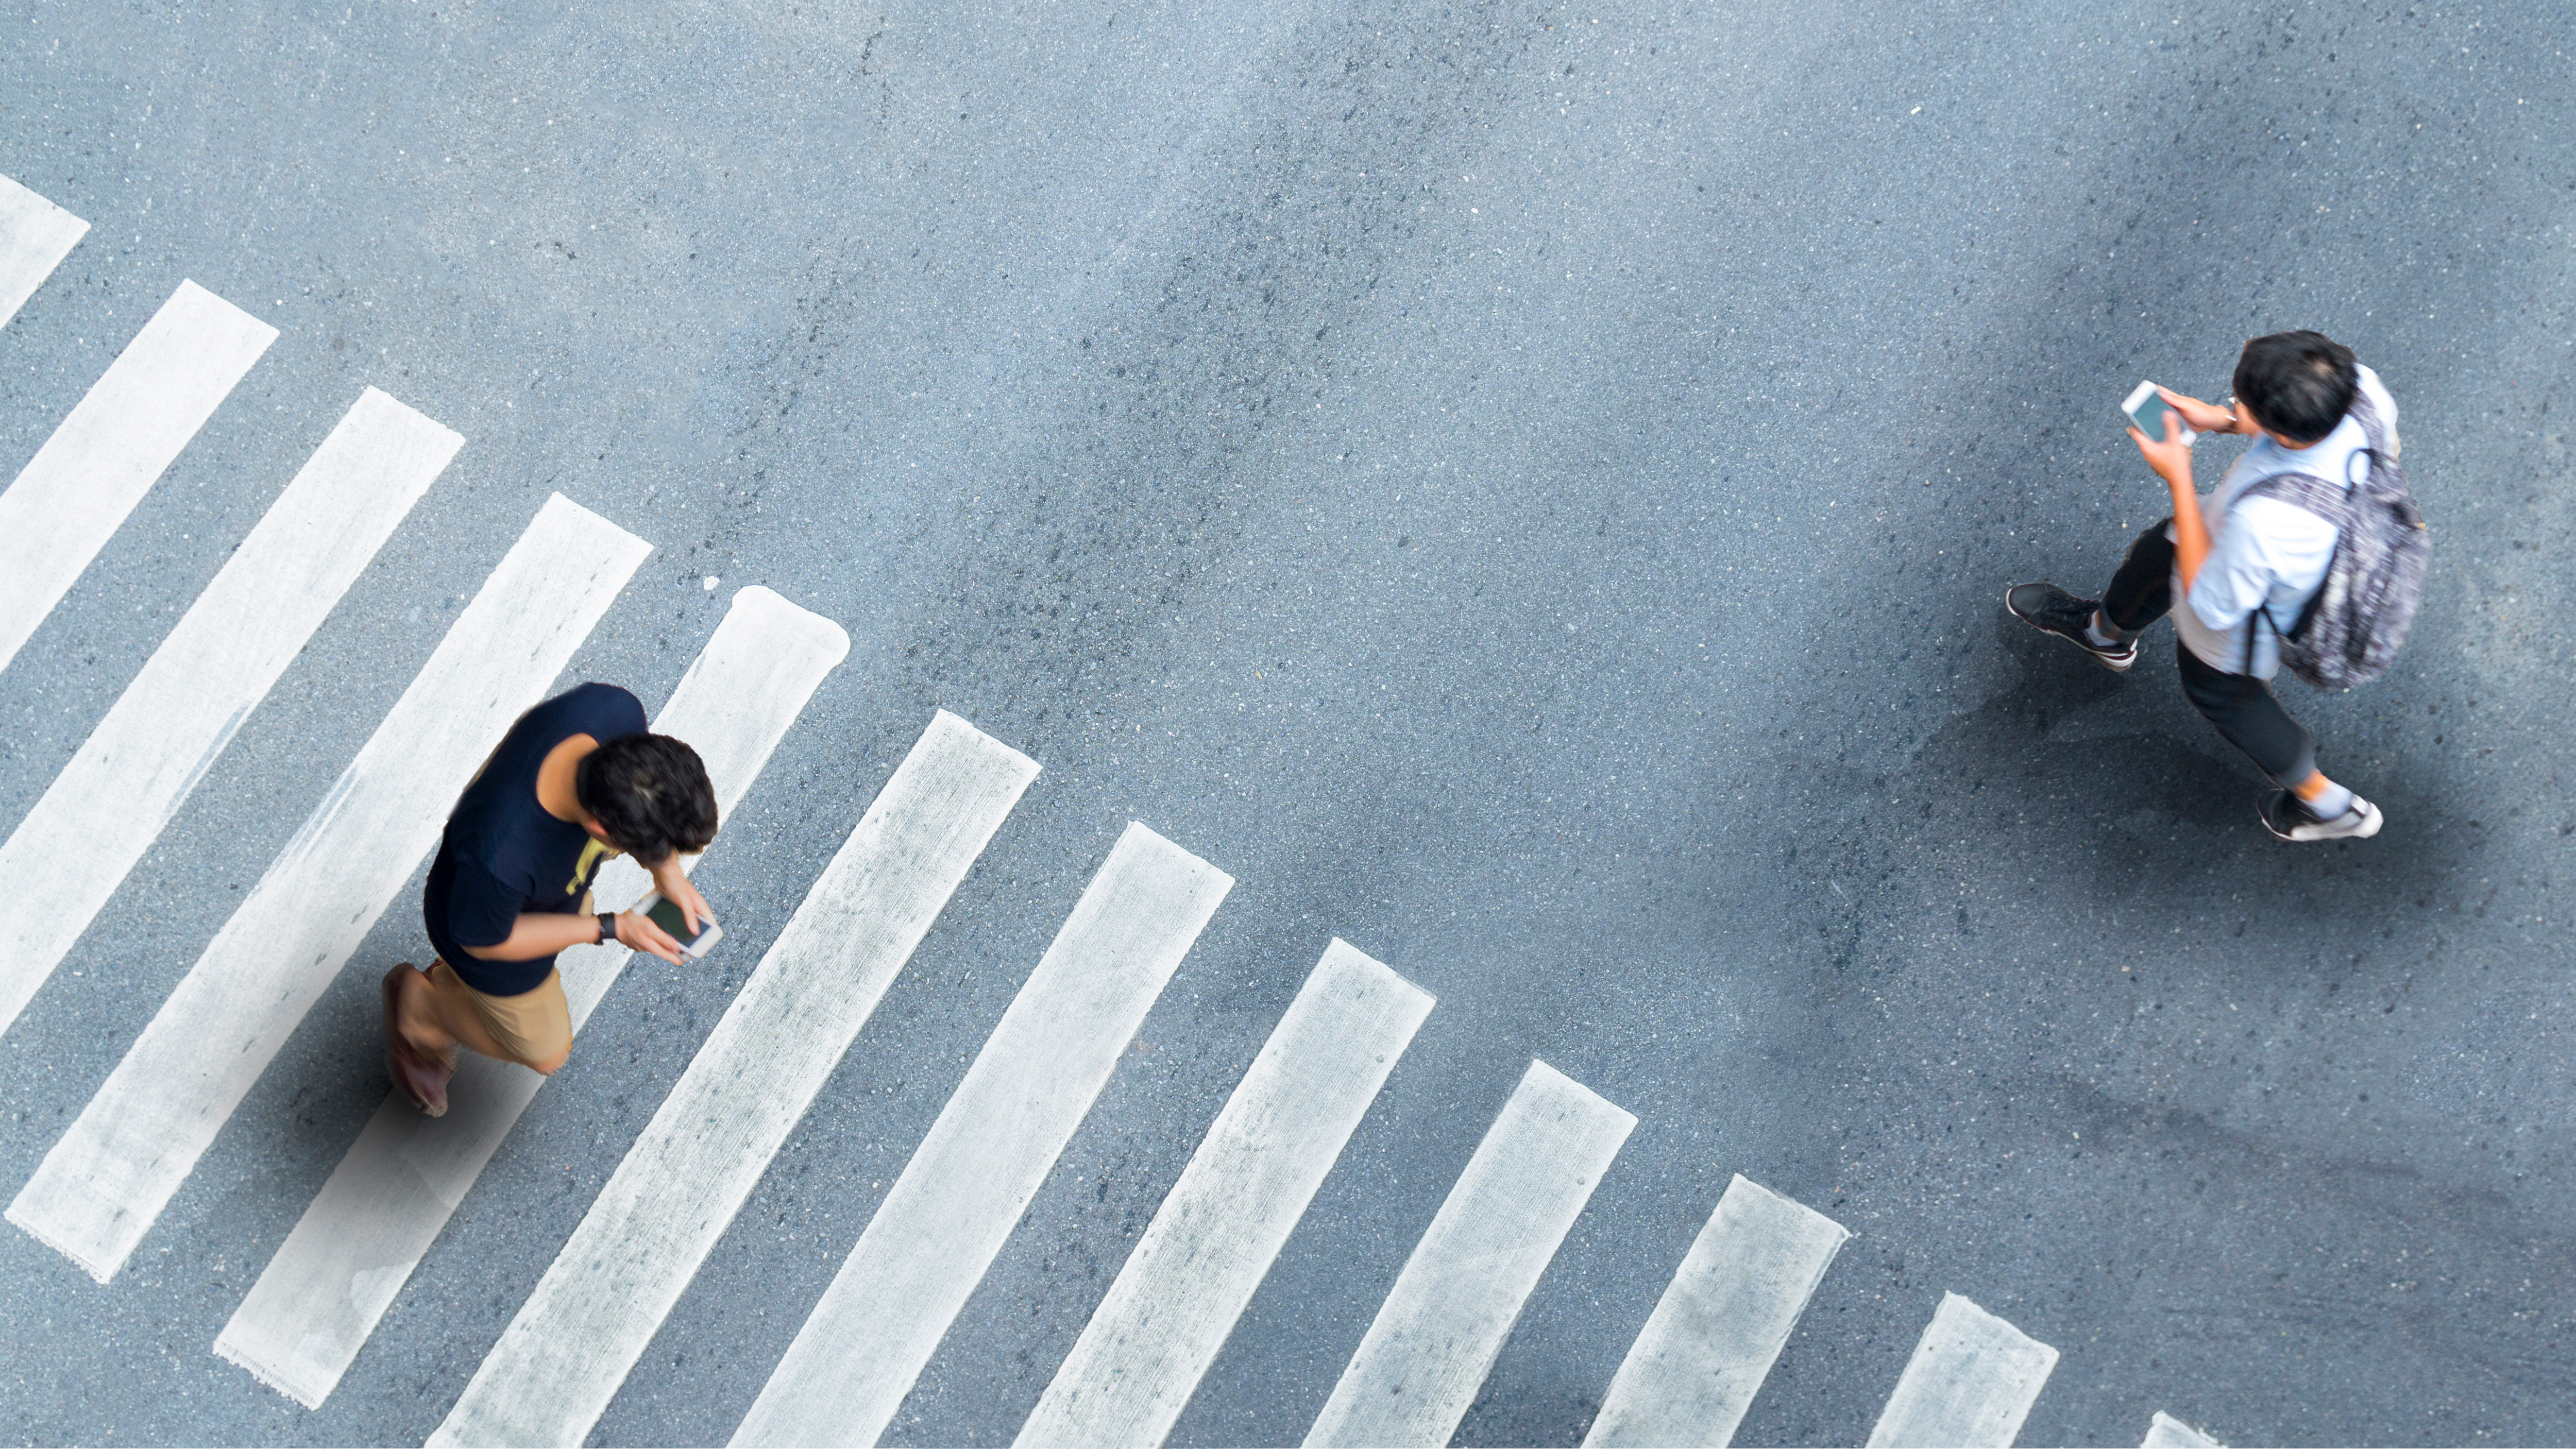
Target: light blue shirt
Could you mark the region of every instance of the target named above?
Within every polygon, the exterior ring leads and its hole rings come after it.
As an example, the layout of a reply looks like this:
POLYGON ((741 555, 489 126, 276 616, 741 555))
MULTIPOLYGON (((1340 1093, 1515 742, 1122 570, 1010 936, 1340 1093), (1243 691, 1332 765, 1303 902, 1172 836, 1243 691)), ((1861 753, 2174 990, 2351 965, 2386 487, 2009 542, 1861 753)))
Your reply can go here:
MULTIPOLYGON (((2264 496, 2238 501, 2245 490, 2261 479, 2285 472, 2302 472, 2351 484, 2367 476, 2366 435, 2358 419, 2348 414, 2328 437, 2304 449, 2288 450, 2265 436, 2246 449, 2201 506, 2212 531, 2212 547, 2186 596, 2177 569, 2173 588, 2187 606, 2173 610, 2178 633, 2197 658, 2214 669, 2270 680, 2279 669, 2278 633, 2296 627, 2301 611, 2328 575, 2338 531, 2329 521, 2283 500, 2264 496)), ((2396 407, 2374 372, 2359 368, 2361 385, 2386 423, 2394 449, 2396 407)))

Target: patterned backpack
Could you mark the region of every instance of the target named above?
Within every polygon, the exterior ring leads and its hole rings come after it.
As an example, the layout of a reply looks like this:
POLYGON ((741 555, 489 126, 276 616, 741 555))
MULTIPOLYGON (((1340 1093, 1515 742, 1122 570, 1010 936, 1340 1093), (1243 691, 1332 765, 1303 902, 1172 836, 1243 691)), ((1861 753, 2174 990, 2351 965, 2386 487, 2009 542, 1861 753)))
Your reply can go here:
POLYGON ((2239 497, 2271 496, 2334 523, 2339 533, 2325 579, 2291 628, 2283 632, 2267 610, 2261 611, 2280 639, 2280 661, 2301 680, 2323 690, 2345 690, 2383 675, 2404 640, 2418 606, 2429 555, 2429 532, 2411 497, 2385 422, 2365 392, 2357 393, 2352 410, 2364 428, 2367 446, 2351 456, 2367 465, 2341 483, 2304 473, 2279 473, 2249 485, 2239 497))

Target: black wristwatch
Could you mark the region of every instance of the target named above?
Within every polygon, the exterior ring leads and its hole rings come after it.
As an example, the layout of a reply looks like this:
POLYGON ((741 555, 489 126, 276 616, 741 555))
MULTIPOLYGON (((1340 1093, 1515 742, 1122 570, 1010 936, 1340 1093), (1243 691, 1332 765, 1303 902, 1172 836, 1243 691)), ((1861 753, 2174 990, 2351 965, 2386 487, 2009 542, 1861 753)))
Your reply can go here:
POLYGON ((617 940, 615 913, 600 913, 594 918, 601 934, 599 944, 614 944, 617 940))

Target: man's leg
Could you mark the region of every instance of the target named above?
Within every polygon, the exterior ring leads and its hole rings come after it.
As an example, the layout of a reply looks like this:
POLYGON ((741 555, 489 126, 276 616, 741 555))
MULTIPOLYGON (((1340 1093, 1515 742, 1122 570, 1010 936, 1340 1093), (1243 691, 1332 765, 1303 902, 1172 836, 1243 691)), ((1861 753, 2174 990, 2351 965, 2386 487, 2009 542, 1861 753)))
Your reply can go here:
POLYGON ((2102 600, 2082 598, 2048 583, 2013 585, 2004 596, 2008 611, 2029 624, 2070 641, 2108 669, 2125 672, 2136 660, 2136 635, 2170 608, 2170 580, 2174 548, 2161 521, 2134 540, 2102 600))
POLYGON ((2282 795, 2267 799, 2260 810, 2265 824, 2279 838, 2298 841, 2366 837, 2377 832, 2382 819, 2376 807, 2324 776, 2316 767, 2313 734, 2288 715, 2267 681, 2212 669, 2178 641, 2177 664, 2186 698, 2219 733, 2246 754, 2267 777, 2282 788, 2282 795))
POLYGON ((2111 643, 2127 642, 2169 611, 2175 546, 2166 533, 2171 521, 2162 519, 2138 536, 2133 542, 2102 597, 2092 628, 2111 643))
POLYGON ((571 1036, 568 1003, 559 970, 552 970, 535 989, 512 996, 489 996, 464 985, 448 967, 443 974, 454 990, 465 994, 489 1038, 501 1049, 496 1055, 550 1077, 568 1058, 571 1036))
MULTIPOLYGON (((465 984, 442 958, 426 973, 414 973, 405 985, 398 1026, 406 1040, 426 1055, 445 1058, 460 1046, 500 1060, 517 1062, 547 1075, 560 1068, 570 1045, 568 1022, 560 1030, 560 1041, 552 1019, 565 1013, 543 1009, 553 1002, 520 1003, 529 1011, 514 1009, 502 1014, 512 1017, 531 1016, 524 1026, 494 1021, 490 1002, 519 1003, 521 998, 482 998, 465 984)), ((559 982, 551 977, 540 993, 550 989, 555 1000, 562 998, 559 982)))
POLYGON ((488 1056, 504 1055, 462 993, 461 984, 442 959, 436 959, 428 972, 410 970, 402 981, 396 1024, 403 1039, 425 1056, 450 1059, 460 1046, 488 1056))

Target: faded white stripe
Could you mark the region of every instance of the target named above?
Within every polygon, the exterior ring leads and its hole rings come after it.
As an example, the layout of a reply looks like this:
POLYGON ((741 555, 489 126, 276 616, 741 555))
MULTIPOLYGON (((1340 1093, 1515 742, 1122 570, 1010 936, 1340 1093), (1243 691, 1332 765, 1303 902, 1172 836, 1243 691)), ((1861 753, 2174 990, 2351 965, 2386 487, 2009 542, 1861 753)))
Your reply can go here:
POLYGON ((0 935, 0 1030, 5 1030, 59 964, 270 688, 461 445, 460 436, 370 387, 261 519, 0 850, 0 874, 25 900, 42 904, 0 935))
POLYGON ((733 1445, 873 1445, 1004 1244, 1179 963, 1232 884, 1231 878, 1140 825, 1131 823, 888 1195, 732 1438, 733 1445))
POLYGON ((5 325, 86 233, 90 224, 9 178, 0 175, 0 325, 5 325))
MULTIPOLYGON (((309 1408, 320 1407, 545 1079, 523 1068, 468 1054, 451 1086, 448 1115, 428 1118, 398 1093, 390 1093, 219 1336, 213 1350, 309 1408)), ((722 819, 729 817, 822 680, 848 654, 849 638, 838 625, 762 587, 737 592, 727 614, 653 723, 656 731, 687 741, 705 762, 722 819)), ((630 959, 624 947, 577 947, 557 957, 577 1030, 630 959)), ((651 888, 646 871, 621 855, 603 865, 594 887, 602 902, 632 902, 651 888)))
POLYGON ((1830 1219, 1739 1175, 1733 1179, 1613 1379, 1584 1443, 1600 1446, 1726 1446, 1835 1255, 1851 1234, 1830 1219))
POLYGON ((1636 1122, 1636 1118, 1545 1064, 1534 1060, 1410 1257, 1304 1443, 1310 1446, 1443 1446, 1453 1437, 1533 1288, 1636 1122))
POLYGON ((9 1220, 71 1258, 103 1284, 116 1273, 261 1073, 434 844, 457 794, 519 713, 538 701, 651 547, 558 495, 545 505, 324 799, 226 924, 7 1211, 9 1220))
POLYGON ((1343 942, 1333 941, 1205 1136, 1016 1439, 1017 1447, 1159 1444, 1165 1439, 1350 1136, 1434 1003, 1432 996, 1343 942))
POLYGON ((196 285, 184 280, 0 496, 0 540, 5 540, 9 566, 0 570, 0 670, 6 666, 160 476, 277 335, 276 330, 196 285))
POLYGON ((2161 1410, 2153 1414, 2149 1431, 2140 1449, 2225 1449, 2221 1442, 2161 1410))
POLYGON ((632 1148, 430 1440, 431 1444, 576 1445, 584 1438, 969 868, 1037 772, 1037 764, 942 710, 859 822, 632 1148))
POLYGON ((2034 1339, 1960 1295, 1946 1292, 1867 1442, 1871 1449, 2008 1449, 2060 1356, 2057 1350, 2034 1339))

